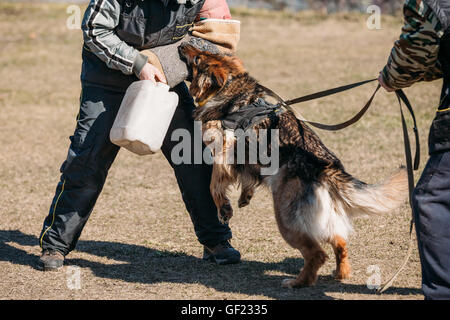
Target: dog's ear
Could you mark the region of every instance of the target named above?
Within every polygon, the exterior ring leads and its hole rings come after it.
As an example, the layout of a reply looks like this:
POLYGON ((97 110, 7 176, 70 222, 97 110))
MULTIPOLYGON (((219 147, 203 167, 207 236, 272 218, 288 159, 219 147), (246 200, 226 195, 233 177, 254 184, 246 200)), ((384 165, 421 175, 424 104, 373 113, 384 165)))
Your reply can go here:
POLYGON ((226 82, 228 78, 228 73, 227 69, 220 66, 216 66, 218 67, 214 67, 212 71, 212 79, 216 82, 219 87, 222 87, 226 82))
POLYGON ((180 45, 179 49, 178 49, 181 56, 181 57, 185 58, 187 63, 190 65, 194 64, 197 59, 197 63, 199 61, 198 57, 201 51, 189 44, 185 43, 184 43, 180 45))
POLYGON ((233 73, 234 75, 241 74, 246 72, 246 70, 242 61, 237 57, 232 55, 231 60, 233 64, 233 73))

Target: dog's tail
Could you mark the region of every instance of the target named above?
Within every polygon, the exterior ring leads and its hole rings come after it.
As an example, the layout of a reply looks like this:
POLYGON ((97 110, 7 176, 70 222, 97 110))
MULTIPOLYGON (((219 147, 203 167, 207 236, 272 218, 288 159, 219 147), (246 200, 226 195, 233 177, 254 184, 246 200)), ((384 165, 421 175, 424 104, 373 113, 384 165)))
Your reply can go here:
POLYGON ((358 180, 347 173, 343 171, 330 172, 328 176, 329 191, 334 203, 335 207, 340 209, 345 212, 348 216, 352 217, 360 215, 376 215, 389 212, 399 207, 407 198, 408 190, 408 186, 406 169, 402 167, 395 173, 385 181, 383 183, 370 185, 358 180))

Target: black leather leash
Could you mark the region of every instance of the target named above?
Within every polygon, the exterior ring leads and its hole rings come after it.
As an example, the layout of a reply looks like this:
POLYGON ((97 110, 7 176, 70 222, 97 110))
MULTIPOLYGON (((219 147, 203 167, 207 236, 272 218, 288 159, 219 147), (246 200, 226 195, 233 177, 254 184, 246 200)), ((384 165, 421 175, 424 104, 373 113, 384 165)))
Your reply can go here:
POLYGON ((358 82, 346 85, 345 85, 330 89, 307 95, 293 99, 285 101, 286 104, 290 105, 299 103, 324 97, 345 91, 355 88, 360 86, 377 80, 377 78, 373 78, 375 79, 371 79, 358 82))
MULTIPOLYGON (((408 99, 402 90, 400 89, 395 91, 399 103, 402 125, 403 136, 408 179, 409 203, 412 211, 413 209, 412 200, 412 196, 414 188, 414 175, 413 171, 418 170, 420 159, 420 147, 419 136, 415 116, 411 105, 408 99), (416 141, 414 163, 412 161, 412 155, 407 126, 403 112, 402 103, 403 101, 411 115, 414 125, 413 129, 416 141)), ((401 265, 388 281, 382 285, 377 289, 377 293, 381 293, 388 289, 393 283, 395 279, 400 273, 406 265, 412 253, 413 245, 413 238, 414 216, 413 211, 410 222, 409 237, 409 241, 408 250, 403 262, 401 265)))
MULTIPOLYGON (((414 188, 414 171, 418 170, 420 159, 420 146, 419 137, 415 115, 411 105, 403 90, 400 89, 395 91, 399 103, 403 134, 404 146, 408 179, 409 203, 412 210, 412 196, 414 188), (412 118, 414 125, 413 129, 415 137, 415 151, 414 164, 412 161, 412 155, 407 126, 402 107, 402 102, 405 104, 412 118)), ((261 86, 265 91, 274 97, 280 102, 282 106, 294 113, 299 120, 306 122, 315 127, 325 130, 334 131, 343 129, 357 122, 363 116, 370 106, 376 94, 380 88, 379 83, 374 92, 368 101, 358 113, 350 119, 342 123, 334 125, 329 125, 306 120, 297 113, 291 106, 291 105, 324 97, 352 89, 359 86, 378 80, 375 78, 326 90, 289 100, 285 101, 273 91, 263 86, 261 86)), ((381 293, 390 287, 398 275, 406 265, 411 255, 413 246, 413 236, 414 216, 412 212, 412 217, 410 223, 408 252, 402 264, 390 279, 378 288, 376 292, 381 293)))
POLYGON ((369 108, 376 94, 381 87, 379 83, 374 92, 368 101, 360 111, 354 116, 350 119, 342 123, 331 125, 321 123, 307 120, 302 117, 297 111, 289 106, 299 103, 309 101, 332 95, 355 88, 363 85, 377 80, 377 78, 367 80, 354 83, 326 90, 285 101, 277 94, 270 89, 264 86, 260 85, 265 91, 274 97, 279 100, 283 107, 290 111, 294 113, 299 120, 306 122, 311 125, 322 130, 335 131, 343 129, 359 121, 369 108))

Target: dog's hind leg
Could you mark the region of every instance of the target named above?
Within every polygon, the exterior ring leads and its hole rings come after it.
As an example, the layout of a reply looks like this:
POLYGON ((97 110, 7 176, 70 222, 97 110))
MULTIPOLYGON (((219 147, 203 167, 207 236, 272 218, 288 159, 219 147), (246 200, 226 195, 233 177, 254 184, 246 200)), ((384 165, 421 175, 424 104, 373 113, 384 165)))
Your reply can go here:
POLYGON ((246 188, 248 187, 242 186, 242 190, 240 196, 238 200, 238 207, 241 208, 247 206, 250 202, 250 201, 254 194, 254 187, 246 188))
POLYGON ((240 178, 241 186, 241 193, 238 202, 238 207, 241 208, 247 206, 252 198, 254 194, 255 190, 255 186, 256 182, 251 175, 245 174, 241 174, 240 178))
POLYGON ((337 280, 341 280, 349 278, 351 271, 351 267, 348 258, 348 252, 345 239, 337 235, 328 241, 332 246, 335 254, 336 260, 336 268, 335 277, 337 280))
POLYGON ((307 236, 301 236, 296 242, 295 244, 291 243, 294 247, 299 249, 304 259, 304 265, 301 271, 298 276, 294 279, 285 279, 282 284, 283 287, 293 288, 294 287, 304 287, 314 285, 317 279, 317 273, 319 269, 325 262, 329 257, 321 247, 318 241, 314 240, 307 236))
POLYGON ((259 176, 261 170, 259 166, 247 165, 239 171, 238 176, 241 187, 241 193, 238 202, 239 209, 240 208, 247 206, 252 198, 254 194, 256 189, 261 183, 259 176))

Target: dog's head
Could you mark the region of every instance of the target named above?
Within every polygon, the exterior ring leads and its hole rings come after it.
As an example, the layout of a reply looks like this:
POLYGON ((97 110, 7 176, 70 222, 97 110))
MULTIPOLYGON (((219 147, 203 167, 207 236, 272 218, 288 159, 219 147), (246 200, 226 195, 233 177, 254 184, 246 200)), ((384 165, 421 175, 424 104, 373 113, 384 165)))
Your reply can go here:
POLYGON ((179 49, 181 55, 185 60, 191 72, 192 79, 189 91, 199 106, 203 106, 210 100, 215 97, 218 92, 226 85, 228 81, 232 81, 233 77, 237 76, 240 74, 245 73, 245 69, 241 60, 234 56, 228 55, 214 54, 204 51, 202 51, 188 44, 182 44, 179 49))

